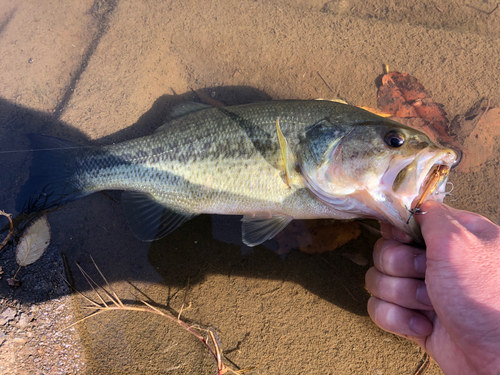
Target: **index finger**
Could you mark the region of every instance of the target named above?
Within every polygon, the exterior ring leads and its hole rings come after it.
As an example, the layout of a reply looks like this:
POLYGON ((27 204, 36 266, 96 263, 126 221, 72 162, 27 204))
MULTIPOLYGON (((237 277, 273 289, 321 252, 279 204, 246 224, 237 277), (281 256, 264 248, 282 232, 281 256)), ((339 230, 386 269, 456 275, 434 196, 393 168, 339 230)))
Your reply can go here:
POLYGON ((426 259, 425 250, 420 249, 415 247, 392 240, 386 240, 382 238, 375 243, 373 255, 374 266, 381 272, 391 276, 409 278, 424 278, 426 269, 426 259))

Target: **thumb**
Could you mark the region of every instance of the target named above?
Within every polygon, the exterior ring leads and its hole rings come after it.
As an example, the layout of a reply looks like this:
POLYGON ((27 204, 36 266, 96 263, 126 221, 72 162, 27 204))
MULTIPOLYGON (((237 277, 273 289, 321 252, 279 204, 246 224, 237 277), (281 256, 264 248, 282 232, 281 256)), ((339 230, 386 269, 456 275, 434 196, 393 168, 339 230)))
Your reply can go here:
POLYGON ((466 211, 456 210, 442 203, 434 201, 427 201, 422 204, 421 209, 426 214, 420 215, 414 215, 421 228, 426 243, 430 240, 434 241, 438 239, 449 237, 451 233, 456 233, 458 227, 463 228, 462 224, 458 221, 459 214, 466 211))
POLYGON ((441 266, 446 265, 448 266, 452 264, 458 267, 464 260, 464 251, 468 251, 462 247, 475 241, 471 238, 476 236, 474 236, 463 223, 467 222, 467 218, 470 213, 452 208, 442 203, 432 201, 424 203, 420 208, 427 214, 421 215, 416 215, 416 219, 421 228, 422 234, 425 241, 427 252, 427 264, 428 270, 435 261, 439 261, 441 266))

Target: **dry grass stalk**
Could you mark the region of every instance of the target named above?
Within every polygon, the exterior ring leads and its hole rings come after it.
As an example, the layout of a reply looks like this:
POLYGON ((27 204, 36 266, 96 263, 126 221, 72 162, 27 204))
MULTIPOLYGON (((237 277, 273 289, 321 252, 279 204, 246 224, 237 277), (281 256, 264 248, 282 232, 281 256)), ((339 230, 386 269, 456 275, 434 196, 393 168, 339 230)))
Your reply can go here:
POLYGON ((0 251, 4 248, 7 243, 12 235, 14 234, 14 227, 13 222, 11 216, 13 215, 9 214, 8 214, 2 210, 0 210, 0 216, 4 216, 7 217, 10 223, 10 227, 9 232, 5 239, 4 239, 0 245, 0 251))
POLYGON ((425 352, 424 352, 423 356, 414 374, 415 375, 426 375, 424 374, 428 371, 430 367, 432 362, 432 358, 425 352))
MULTIPOLYGON (((80 271, 87 281, 98 298, 98 302, 87 297, 77 290, 74 290, 91 305, 84 308, 93 309, 97 310, 65 328, 62 331, 70 328, 90 318, 107 311, 134 311, 151 313, 159 315, 168 319, 178 324, 187 331, 198 339, 207 349, 217 363, 217 367, 218 375, 230 374, 239 375, 246 373, 258 367, 263 361, 256 366, 235 370, 226 365, 223 360, 219 343, 213 330, 209 328, 205 330, 195 326, 191 326, 180 319, 181 311, 177 317, 169 313, 165 313, 143 300, 140 300, 146 307, 129 306, 124 304, 113 289, 92 258, 94 265, 106 284, 107 288, 99 285, 95 282, 81 266, 77 264, 80 271), (210 341, 206 340, 197 330, 207 332, 210 341), (106 303, 106 298, 110 301, 106 303)), ((184 311, 190 307, 189 305, 184 311)))

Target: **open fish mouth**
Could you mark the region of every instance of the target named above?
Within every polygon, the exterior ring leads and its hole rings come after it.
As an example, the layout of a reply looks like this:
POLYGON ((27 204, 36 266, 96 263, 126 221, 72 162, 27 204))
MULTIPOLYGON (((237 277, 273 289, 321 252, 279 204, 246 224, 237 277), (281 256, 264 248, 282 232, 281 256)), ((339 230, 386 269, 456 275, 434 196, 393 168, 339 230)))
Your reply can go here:
POLYGON ((444 196, 449 173, 454 164, 457 163, 458 155, 453 149, 445 149, 437 154, 426 163, 425 167, 426 171, 422 174, 417 186, 419 186, 419 190, 416 199, 415 197, 416 202, 412 202, 412 209, 418 206, 417 208, 427 199, 435 196, 442 201, 444 196))
POLYGON ((397 173, 393 170, 399 167, 399 171, 393 181, 392 186, 393 195, 399 199, 405 209, 411 214, 419 211, 420 206, 427 200, 434 200, 442 202, 446 194, 445 190, 450 170, 458 159, 458 155, 453 149, 446 149, 437 151, 429 151, 425 150, 418 154, 412 162, 401 162, 392 169, 392 175, 397 173), (402 168, 402 163, 408 164, 402 168))
POLYGON ((446 188, 449 172, 458 159, 458 155, 453 149, 440 149, 436 147, 431 149, 424 149, 414 157, 407 158, 403 157, 397 157, 392 160, 381 181, 382 189, 387 194, 384 199, 380 200, 379 212, 386 220, 410 235, 419 243, 424 243, 418 224, 412 218, 413 214, 421 213, 420 207, 427 199, 442 202, 447 193, 446 188))
POLYGON ((440 192, 440 188, 445 188, 448 177, 450 170, 450 166, 442 164, 435 164, 428 173, 425 177, 424 181, 420 188, 420 191, 417 197, 413 200, 410 211, 414 213, 420 211, 420 207, 425 200, 433 195, 438 194, 444 193, 446 196, 446 192, 440 192))

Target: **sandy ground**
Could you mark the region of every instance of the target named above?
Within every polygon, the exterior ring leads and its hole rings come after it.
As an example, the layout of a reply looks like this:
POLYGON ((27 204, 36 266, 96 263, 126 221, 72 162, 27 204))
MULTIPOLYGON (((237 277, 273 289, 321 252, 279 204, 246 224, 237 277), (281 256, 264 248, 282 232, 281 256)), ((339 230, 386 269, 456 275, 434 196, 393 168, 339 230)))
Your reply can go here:
MULTIPOLYGON (((342 98, 356 105, 376 106, 376 79, 382 72, 382 63, 417 76, 453 119, 485 96, 497 107, 500 102, 500 8, 490 14, 497 1, 463 2, 361 0, 171 1, 83 0, 75 3, 58 0, 41 2, 4 0, 0 4, 0 208, 14 213, 14 198, 27 175, 31 154, 22 150, 28 149, 27 133, 42 133, 82 142, 108 143, 148 134, 162 124, 166 110, 176 102, 194 99, 193 88, 229 105, 272 99, 342 98)), ((71 297, 60 276, 62 271, 78 289, 89 295, 89 289, 75 267, 77 261, 96 279, 100 279, 90 260, 92 256, 119 295, 132 304, 148 297, 159 306, 179 311, 183 303, 192 306, 181 314, 188 323, 217 329, 227 361, 241 368, 259 364, 254 374, 414 374, 423 354, 416 345, 378 329, 367 316, 364 274, 369 266, 358 266, 340 254, 355 253, 369 259, 376 236, 367 233, 334 252, 317 256, 292 251, 284 260, 272 251, 273 243, 250 250, 241 246, 238 218, 202 216, 194 219, 163 240, 150 244, 139 243, 127 228, 117 193, 93 195, 49 215, 54 239, 48 252, 39 262, 19 272, 24 286, 13 290, 4 281, 16 271, 13 249, 8 247, 0 255, 0 264, 4 273, 0 282, 0 372, 16 374, 58 374, 75 373, 116 374, 213 374, 217 372, 204 347, 180 327, 162 318, 143 313, 121 312, 103 314, 62 333, 54 333, 87 314, 81 297, 71 297)), ((483 214, 500 223, 498 200, 498 153, 468 174, 452 174, 457 201, 449 204, 483 214)), ((441 373, 434 363, 427 374, 441 373)))

